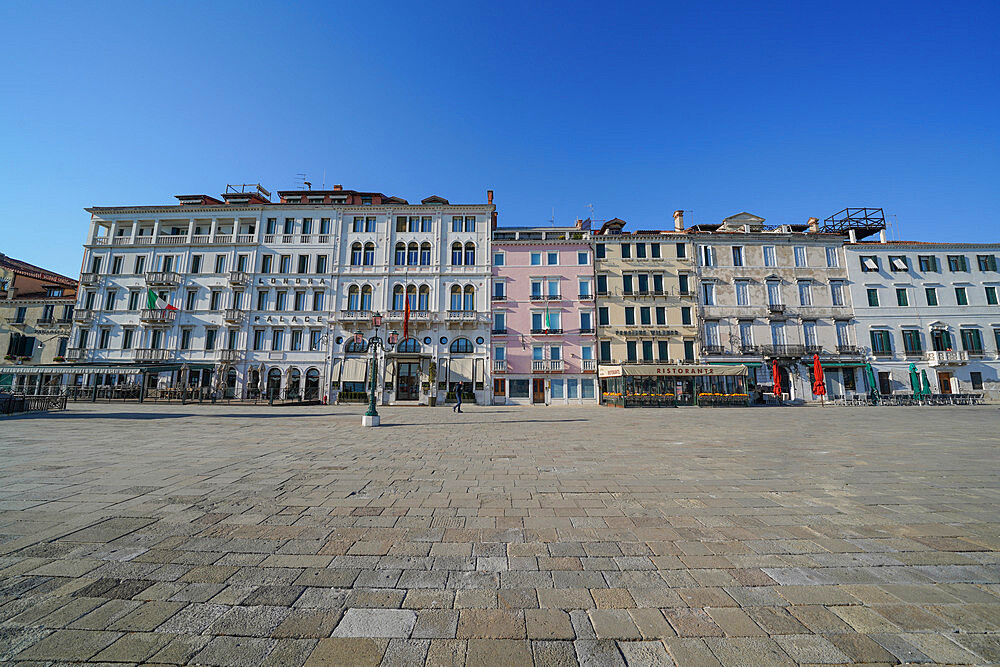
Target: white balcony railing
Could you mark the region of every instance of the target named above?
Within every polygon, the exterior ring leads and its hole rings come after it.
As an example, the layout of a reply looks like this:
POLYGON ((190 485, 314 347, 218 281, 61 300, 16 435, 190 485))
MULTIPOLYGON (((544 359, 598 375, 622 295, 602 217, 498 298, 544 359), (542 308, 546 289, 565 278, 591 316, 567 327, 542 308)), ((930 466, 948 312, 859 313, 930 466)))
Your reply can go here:
POLYGON ((207 234, 199 234, 191 236, 191 243, 196 244, 207 244, 210 242, 211 236, 207 234))
POLYGON ((595 372, 597 369, 597 360, 590 359, 588 360, 582 360, 582 370, 585 372, 595 372))
POLYGON ((255 242, 255 234, 239 234, 236 239, 236 242, 240 244, 249 244, 255 242))
POLYGON ((233 243, 234 237, 232 234, 216 234, 214 238, 214 244, 229 244, 233 243))
POLYGON ((85 309, 75 309, 73 315, 74 322, 81 323, 88 323, 95 317, 95 310, 85 309))
POLYGON ((68 348, 64 356, 67 361, 78 361, 84 359, 86 354, 86 349, 82 348, 68 348))
POLYGON ((239 361, 242 356, 241 351, 237 350, 219 350, 219 361, 231 363, 234 362, 239 361))
POLYGON ((224 314, 224 320, 228 323, 238 323, 242 321, 244 313, 245 312, 240 309, 229 308, 231 309, 225 309, 224 314))
MULTIPOLYGON (((410 310, 410 321, 425 322, 431 320, 432 314, 428 311, 410 310)), ((393 310, 388 313, 387 318, 391 321, 401 321, 404 319, 405 311, 401 310, 393 310)))
POLYGON ((160 235, 156 237, 156 244, 163 245, 183 245, 187 243, 187 236, 179 234, 177 235, 160 235))
POLYGON ((145 274, 145 280, 148 285, 166 285, 177 286, 182 280, 181 275, 175 272, 169 271, 160 271, 158 272, 149 272, 145 274))
POLYGON ((249 273, 242 271, 233 271, 229 273, 229 283, 232 285, 247 285, 250 279, 249 273))
POLYGON ((142 309, 140 312, 140 321, 147 324, 154 325, 169 325, 174 323, 178 311, 174 310, 160 309, 142 309))
POLYGON ((493 372, 506 372, 507 368, 507 360, 493 360, 493 372))
POLYGON ((562 372, 564 369, 563 360, 532 360, 532 372, 562 372))
POLYGON ((343 321, 370 321, 373 315, 373 311, 367 310, 345 310, 340 312, 339 320, 343 321))
POLYGON ((172 351, 163 349, 140 348, 132 349, 133 355, 133 359, 136 361, 164 361, 169 360, 172 356, 172 351))
POLYGON ((80 277, 80 285, 96 285, 100 280, 100 274, 93 272, 88 272, 86 273, 82 273, 80 277))
POLYGON ((969 359, 968 351, 957 351, 949 350, 947 351, 928 351, 926 354, 926 360, 929 366, 950 365, 963 365, 968 363, 969 359))
POLYGON ((450 310, 446 312, 446 321, 453 322, 475 322, 478 318, 478 314, 476 311, 466 310, 450 310))

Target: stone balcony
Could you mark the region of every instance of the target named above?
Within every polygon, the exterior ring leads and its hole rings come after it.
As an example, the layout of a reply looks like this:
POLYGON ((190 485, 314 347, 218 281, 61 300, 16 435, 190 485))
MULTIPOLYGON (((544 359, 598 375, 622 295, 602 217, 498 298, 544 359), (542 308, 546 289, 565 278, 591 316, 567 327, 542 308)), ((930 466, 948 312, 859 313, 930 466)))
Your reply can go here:
POLYGON ((182 281, 182 277, 179 273, 171 271, 160 271, 158 272, 147 272, 145 275, 145 281, 147 285, 168 286, 178 286, 182 281))
POLYGON ((135 361, 154 362, 166 361, 171 359, 173 355, 173 351, 164 349, 137 348, 132 350, 132 356, 135 361))
POLYGON ((937 366, 960 365, 968 364, 969 360, 969 353, 965 351, 949 350, 945 351, 928 351, 924 357, 929 366, 935 367, 937 366))
POLYGON ((140 321, 145 324, 153 326, 171 326, 176 320, 177 314, 177 310, 157 309, 142 309, 140 312, 140 321))

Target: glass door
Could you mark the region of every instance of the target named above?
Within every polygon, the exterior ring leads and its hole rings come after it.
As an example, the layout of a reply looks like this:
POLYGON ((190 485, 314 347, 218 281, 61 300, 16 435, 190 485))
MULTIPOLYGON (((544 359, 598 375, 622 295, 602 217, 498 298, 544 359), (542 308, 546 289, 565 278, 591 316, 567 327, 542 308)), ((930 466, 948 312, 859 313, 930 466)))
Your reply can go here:
POLYGON ((417 362, 403 362, 398 363, 397 386, 396 400, 419 400, 419 380, 420 364, 417 362))

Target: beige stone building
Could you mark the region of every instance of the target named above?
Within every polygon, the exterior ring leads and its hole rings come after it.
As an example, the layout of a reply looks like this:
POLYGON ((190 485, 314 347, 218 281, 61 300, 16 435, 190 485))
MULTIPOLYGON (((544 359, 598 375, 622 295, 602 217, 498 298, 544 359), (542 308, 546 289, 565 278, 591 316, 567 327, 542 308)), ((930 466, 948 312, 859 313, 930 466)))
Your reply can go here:
POLYGON ((48 389, 58 391, 62 373, 31 370, 32 365, 58 363, 65 360, 72 326, 73 307, 77 291, 77 281, 34 265, 0 254, 0 349, 4 353, 0 365, 0 391, 22 391, 28 393, 39 393, 48 389))

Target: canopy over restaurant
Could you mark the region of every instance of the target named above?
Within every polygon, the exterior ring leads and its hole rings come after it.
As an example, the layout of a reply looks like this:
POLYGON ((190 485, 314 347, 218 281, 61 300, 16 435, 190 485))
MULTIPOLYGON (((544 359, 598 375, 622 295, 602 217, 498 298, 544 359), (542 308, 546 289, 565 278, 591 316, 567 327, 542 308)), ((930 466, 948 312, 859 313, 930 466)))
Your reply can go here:
POLYGON ((675 407, 681 405, 748 405, 747 377, 748 371, 746 365, 652 364, 624 364, 620 365, 601 365, 598 370, 603 404, 618 407, 675 407))

